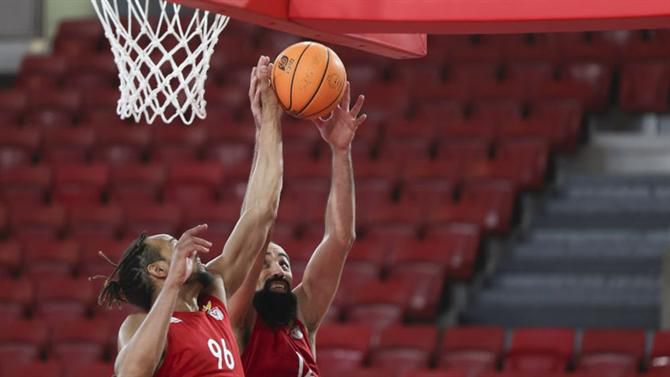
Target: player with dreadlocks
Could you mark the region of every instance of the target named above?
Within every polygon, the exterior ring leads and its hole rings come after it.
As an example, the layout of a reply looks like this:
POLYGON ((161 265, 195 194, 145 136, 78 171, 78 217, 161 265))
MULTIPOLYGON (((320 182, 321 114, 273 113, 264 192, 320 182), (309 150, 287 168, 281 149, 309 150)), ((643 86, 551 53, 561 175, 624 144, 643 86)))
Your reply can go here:
POLYGON ((264 55, 252 70, 249 96, 256 126, 256 147, 248 186, 242 206, 241 215, 221 254, 205 266, 200 261, 197 253, 208 252, 212 244, 200 236, 208 229, 206 223, 189 229, 178 240, 166 234, 149 236, 142 234, 126 250, 112 275, 107 280, 98 298, 101 305, 113 305, 126 302, 143 309, 140 313, 129 315, 120 328, 118 338, 119 353, 115 362, 115 374, 119 377, 151 376, 162 377, 243 377, 244 373, 238 347, 227 310, 227 300, 240 286, 259 251, 263 248, 276 217, 282 182, 282 154, 280 120, 282 111, 270 86, 270 74, 272 66, 264 55))

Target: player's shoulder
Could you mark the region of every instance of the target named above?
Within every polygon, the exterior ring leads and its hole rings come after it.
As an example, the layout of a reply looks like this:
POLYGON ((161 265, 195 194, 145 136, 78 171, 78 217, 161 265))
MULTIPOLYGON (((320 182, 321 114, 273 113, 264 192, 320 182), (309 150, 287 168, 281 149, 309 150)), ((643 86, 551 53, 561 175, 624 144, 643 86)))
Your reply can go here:
POLYGON ((119 334, 127 334, 132 336, 140 326, 146 317, 147 317, 148 313, 138 312, 140 313, 133 313, 128 315, 125 319, 121 325, 119 330, 119 334))

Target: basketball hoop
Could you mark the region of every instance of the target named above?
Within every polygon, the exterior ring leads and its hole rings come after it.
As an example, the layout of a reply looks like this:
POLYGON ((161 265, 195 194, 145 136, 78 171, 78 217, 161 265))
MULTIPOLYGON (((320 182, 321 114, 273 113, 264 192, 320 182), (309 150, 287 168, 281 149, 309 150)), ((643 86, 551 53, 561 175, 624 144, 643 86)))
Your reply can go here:
POLYGON ((177 4, 169 4, 162 0, 158 0, 157 16, 152 14, 154 0, 90 0, 101 22, 119 70, 120 96, 117 107, 117 113, 123 120, 131 117, 138 123, 142 118, 150 124, 158 117, 167 124, 179 117, 184 124, 190 124, 197 118, 206 118, 205 82, 213 49, 229 20, 227 16, 197 9, 190 11, 177 4), (127 16, 119 12, 127 8, 127 16))

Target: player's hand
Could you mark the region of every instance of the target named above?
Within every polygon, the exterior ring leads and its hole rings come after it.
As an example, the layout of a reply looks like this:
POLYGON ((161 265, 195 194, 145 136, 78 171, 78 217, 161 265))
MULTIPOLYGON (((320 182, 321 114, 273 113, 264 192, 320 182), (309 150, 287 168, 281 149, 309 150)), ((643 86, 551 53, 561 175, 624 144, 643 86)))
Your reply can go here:
POLYGON ((348 81, 344 89, 345 93, 341 101, 332 113, 328 119, 316 119, 314 122, 318 129, 323 139, 334 149, 346 149, 350 147, 357 129, 367 118, 366 114, 359 115, 364 102, 364 96, 360 95, 352 108, 350 108, 350 84, 348 81))
POLYGON ((250 81, 249 96, 251 108, 257 130, 265 122, 270 122, 278 119, 282 116, 283 111, 273 90, 270 85, 273 66, 270 62, 270 58, 266 56, 261 56, 256 66, 252 69, 250 81))
POLYGON ((195 258, 199 252, 208 253, 213 243, 197 236, 207 230, 207 224, 203 224, 194 227, 184 232, 178 241, 174 250, 166 282, 181 286, 187 281, 194 271, 195 258))

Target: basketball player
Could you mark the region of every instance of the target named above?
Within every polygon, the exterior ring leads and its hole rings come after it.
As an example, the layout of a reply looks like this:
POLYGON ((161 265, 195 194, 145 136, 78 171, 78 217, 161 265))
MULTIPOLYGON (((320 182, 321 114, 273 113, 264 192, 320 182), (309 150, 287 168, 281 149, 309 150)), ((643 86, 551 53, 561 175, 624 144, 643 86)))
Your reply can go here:
POLYGON ((347 82, 343 99, 328 119, 315 122, 322 137, 330 146, 332 153, 332 177, 325 217, 325 233, 307 265, 302 282, 292 289, 292 277, 289 255, 278 245, 270 242, 264 254, 260 253, 249 275, 240 289, 231 300, 231 313, 233 324, 238 330, 240 346, 243 351, 242 359, 247 377, 319 377, 316 361, 315 339, 319 325, 328 310, 338 287, 341 273, 348 253, 355 239, 355 218, 354 185, 351 152, 351 144, 357 128, 365 121, 366 115, 358 115, 365 99, 361 95, 350 110, 350 88, 347 82))
POLYGON ((240 217, 221 254, 205 266, 199 261, 198 253, 209 251, 212 244, 203 238, 207 225, 199 225, 185 232, 178 240, 168 235, 141 236, 127 249, 112 275, 108 278, 99 298, 100 304, 130 303, 142 309, 141 313, 129 315, 120 328, 118 337, 119 353, 115 362, 115 373, 117 377, 143 376, 178 377, 225 376, 244 377, 239 351, 227 311, 227 298, 239 288, 258 254, 263 248, 276 216, 282 181, 282 155, 280 121, 282 111, 269 85, 269 79, 272 66, 267 57, 261 57, 256 67, 252 70, 249 96, 257 130, 255 155, 240 217))

